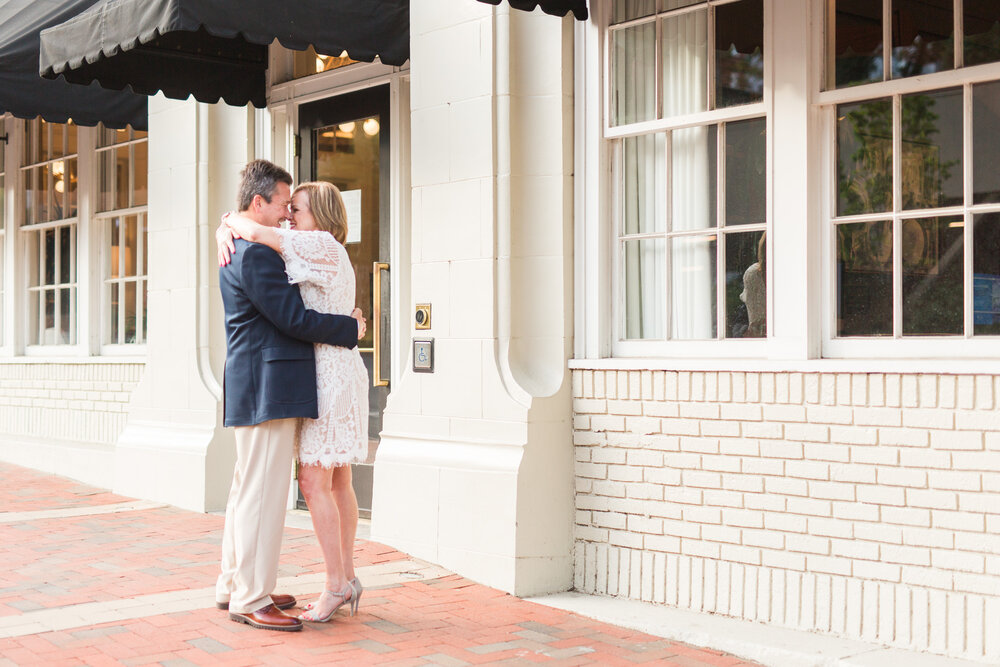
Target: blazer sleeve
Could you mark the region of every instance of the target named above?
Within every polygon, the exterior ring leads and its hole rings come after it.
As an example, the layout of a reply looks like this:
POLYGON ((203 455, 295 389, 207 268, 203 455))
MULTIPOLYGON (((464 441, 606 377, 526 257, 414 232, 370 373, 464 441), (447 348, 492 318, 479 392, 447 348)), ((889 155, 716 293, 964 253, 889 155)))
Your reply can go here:
POLYGON ((275 327, 288 336, 312 343, 322 343, 349 348, 356 348, 358 335, 357 321, 351 316, 319 313, 305 308, 297 285, 288 284, 284 263, 279 254, 264 245, 250 243, 244 251, 244 256, 241 262, 241 280, 247 296, 253 304, 275 327))

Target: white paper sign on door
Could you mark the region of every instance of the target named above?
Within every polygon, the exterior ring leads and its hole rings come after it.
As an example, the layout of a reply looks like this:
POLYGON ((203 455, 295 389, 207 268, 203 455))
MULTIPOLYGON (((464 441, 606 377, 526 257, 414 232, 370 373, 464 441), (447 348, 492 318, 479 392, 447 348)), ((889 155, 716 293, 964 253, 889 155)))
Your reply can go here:
POLYGON ((361 243, 361 223, 362 219, 361 212, 361 189, 340 191, 346 209, 348 229, 346 243, 361 243))

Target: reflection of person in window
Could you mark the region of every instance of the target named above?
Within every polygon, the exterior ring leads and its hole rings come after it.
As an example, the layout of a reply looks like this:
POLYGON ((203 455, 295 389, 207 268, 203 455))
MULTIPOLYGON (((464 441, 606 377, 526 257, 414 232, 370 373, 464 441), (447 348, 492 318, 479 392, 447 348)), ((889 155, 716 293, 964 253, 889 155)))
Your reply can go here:
POLYGON ((749 324, 743 337, 763 337, 766 333, 766 284, 765 280, 766 272, 766 232, 760 236, 757 249, 757 257, 758 261, 750 265, 746 270, 743 277, 744 289, 739 298, 746 304, 749 324))

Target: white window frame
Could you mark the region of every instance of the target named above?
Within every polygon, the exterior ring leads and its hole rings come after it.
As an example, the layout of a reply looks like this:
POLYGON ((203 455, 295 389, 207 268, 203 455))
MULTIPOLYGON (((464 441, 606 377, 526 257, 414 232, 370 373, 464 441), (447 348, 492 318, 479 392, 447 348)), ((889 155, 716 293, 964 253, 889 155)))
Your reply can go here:
MULTIPOLYGON (((1000 80, 1000 62, 910 77, 821 91, 814 100, 822 119, 823 173, 823 291, 822 340, 823 356, 831 358, 890 358, 894 359, 975 358, 995 358, 999 336, 972 335, 973 295, 972 216, 977 213, 1000 211, 1000 205, 961 205, 939 209, 899 210, 899 183, 897 177, 900 157, 899 132, 894 130, 893 210, 883 213, 840 217, 836 216, 837 194, 836 148, 836 108, 841 104, 885 98, 893 99, 895 127, 898 123, 899 96, 950 88, 963 88, 963 188, 966 203, 971 201, 972 167, 971 85, 1000 80), (904 219, 934 217, 938 215, 962 215, 965 221, 963 278, 965 333, 958 335, 901 336, 902 300, 901 280, 902 265, 900 221, 904 219), (865 221, 870 220, 893 220, 893 298, 894 336, 874 337, 836 337, 837 287, 835 278, 837 243, 835 221, 865 221)), ((824 31, 824 43, 830 43, 835 26, 831 10, 819 29, 824 31)), ((832 50, 828 48, 824 60, 829 77, 832 50)))
MULTIPOLYGON (((93 128, 95 140, 92 195, 94 204, 93 227, 96 238, 100 239, 97 270, 90 273, 100 277, 94 287, 99 295, 96 331, 100 356, 132 356, 145 353, 148 334, 148 322, 143 321, 146 327, 146 336, 141 335, 142 330, 138 321, 144 304, 148 302, 148 267, 143 260, 148 250, 144 247, 148 242, 148 178, 147 183, 147 204, 99 212, 100 192, 100 176, 99 161, 103 153, 130 146, 130 159, 129 188, 134 191, 135 179, 132 145, 145 144, 147 148, 147 169, 148 165, 148 136, 96 147, 98 130, 93 128), (126 282, 137 282, 137 295, 140 286, 144 285, 146 289, 145 296, 138 296, 137 311, 137 343, 125 343, 110 342, 111 284, 116 283, 123 287, 126 282), (134 278, 122 278, 112 279, 109 274, 111 241, 109 228, 111 219, 119 218, 123 219, 131 216, 138 216, 138 231, 136 268, 137 274, 134 278)), ((119 309, 119 331, 123 331, 124 309, 119 309)), ((120 267, 125 259, 120 258, 120 267)))
MULTIPOLYGON (((25 173, 30 167, 22 164, 27 121, 7 116, 0 117, 6 124, 8 140, 4 165, 0 169, 6 173, 3 203, 6 213, 0 233, 4 238, 4 293, 0 305, 3 310, 3 343, 0 347, 0 360, 14 361, 28 357, 36 361, 77 359, 133 361, 146 355, 146 347, 144 343, 103 345, 105 315, 110 307, 105 302, 105 269, 110 243, 106 229, 108 217, 139 212, 148 220, 148 205, 96 214, 98 189, 97 176, 96 127, 77 126, 77 152, 78 196, 76 217, 24 226, 25 173), (39 345, 29 337, 29 298, 37 298, 38 289, 28 287, 32 282, 25 259, 30 241, 28 233, 39 234, 43 229, 64 226, 68 223, 75 225, 76 309, 76 344, 39 345)), ((144 141, 139 138, 122 144, 144 141)), ((143 277, 148 288, 148 272, 143 277)), ((38 165, 66 158, 56 158, 38 165)))
MULTIPOLYGON (((86 225, 81 225, 81 220, 86 220, 84 168, 81 156, 86 154, 81 135, 82 128, 77 127, 77 152, 28 164, 22 162, 27 136, 25 129, 31 121, 19 121, 18 126, 20 140, 17 147, 17 176, 15 185, 18 203, 15 217, 17 236, 18 256, 22 258, 23 264, 20 268, 22 298, 18 309, 19 335, 26 356, 84 356, 87 351, 86 305, 87 301, 81 289, 81 274, 80 259, 87 246, 84 237, 86 225), (78 197, 76 215, 62 219, 30 224, 25 224, 24 219, 27 187, 26 178, 30 171, 69 159, 76 159, 78 180, 78 197), (72 248, 71 267, 76 281, 42 286, 32 286, 36 279, 30 275, 28 255, 31 234, 43 239, 46 230, 65 228, 72 228, 72 248), (74 289, 70 305, 76 340, 72 343, 41 344, 31 335, 32 325, 30 316, 32 300, 38 300, 40 293, 54 289, 58 290, 67 287, 74 289)), ((56 308, 53 328, 58 332, 62 314, 56 308)), ((39 321, 44 315, 44 305, 39 303, 39 321)), ((40 240, 38 252, 44 242, 40 240)), ((57 244, 57 267, 59 261, 57 244)))
MULTIPOLYGON (((611 126, 610 93, 611 79, 610 26, 612 3, 608 1, 591 6, 594 28, 580 27, 577 32, 577 63, 584 61, 593 67, 595 49, 599 53, 600 73, 596 79, 585 72, 588 66, 578 67, 576 107, 590 110, 578 114, 577 127, 594 126, 594 108, 599 109, 600 135, 595 146, 590 135, 576 142, 577 172, 591 187, 577 188, 577 203, 586 191, 602 193, 598 219, 578 221, 577 236, 598 234, 608 249, 606 254, 596 248, 578 247, 577 257, 585 257, 578 265, 592 264, 603 267, 598 273, 610 287, 607 292, 594 286, 581 287, 591 281, 586 274, 577 273, 577 292, 588 291, 588 296, 577 301, 577 331, 595 331, 577 349, 577 356, 651 357, 766 358, 773 319, 772 254, 771 243, 766 244, 766 306, 768 329, 766 337, 750 339, 726 338, 724 326, 715 340, 630 340, 624 338, 624 290, 622 242, 619 236, 620 209, 617 164, 622 139, 628 137, 745 120, 763 118, 766 126, 765 224, 699 231, 704 235, 764 231, 772 239, 773 201, 773 93, 771 1, 764 0, 764 67, 763 100, 757 103, 723 108, 618 126, 611 126), (601 312, 611 314, 611 322, 597 324, 601 312), (594 170, 593 155, 600 155, 601 168, 594 170), (594 182, 603 178, 604 184, 594 182)), ((716 285, 717 317, 725 324, 725 259, 721 242, 717 240, 716 285)), ((661 115, 662 83, 658 67, 655 75, 657 116, 661 115)), ((710 21, 708 39, 710 57, 714 40, 714 24, 710 21)), ((737 0, 709 0, 709 6, 729 4, 737 0)), ((713 84, 714 58, 709 57, 708 75, 713 84)), ((714 98, 714 85, 710 85, 709 100, 714 98)), ((717 143, 720 147, 724 140, 720 131, 717 143)), ((724 170, 726 165, 719 163, 716 168, 724 170)), ((725 197, 721 186, 717 196, 725 197)))

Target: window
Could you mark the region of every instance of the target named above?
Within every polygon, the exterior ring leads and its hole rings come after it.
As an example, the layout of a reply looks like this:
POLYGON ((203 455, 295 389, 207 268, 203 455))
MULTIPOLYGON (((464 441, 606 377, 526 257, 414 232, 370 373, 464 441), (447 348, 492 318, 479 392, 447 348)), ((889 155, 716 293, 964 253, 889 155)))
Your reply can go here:
POLYGON ((830 60, 832 71, 828 73, 829 88, 837 88, 886 80, 903 78, 1000 61, 1000 25, 996 0, 829 0, 835 26, 830 60))
POLYGON ((763 0, 620 0, 611 5, 608 30, 609 90, 605 136, 612 141, 617 249, 619 340, 708 340, 728 338, 758 338, 766 336, 767 123, 763 103, 764 83, 763 0))
POLYGON ((146 338, 147 266, 147 228, 146 223, 148 152, 146 133, 130 129, 112 130, 99 126, 97 132, 97 172, 98 190, 96 222, 107 240, 104 268, 104 292, 103 341, 113 345, 144 343, 146 338))
POLYGON ((77 339, 77 278, 78 180, 77 127, 71 123, 58 124, 37 119, 26 122, 21 172, 23 214, 21 232, 26 256, 27 280, 27 323, 26 342, 30 345, 75 344, 77 339))
POLYGON ((876 82, 1000 60, 1000 4, 974 1, 890 2, 881 10, 877 4, 831 0, 835 19, 832 60, 836 86, 875 82, 875 86, 863 86, 841 97, 835 108, 834 190, 831 203, 835 249, 835 300, 832 335, 838 338, 1000 335, 1000 181, 995 168, 1000 152, 1000 82, 988 80, 989 71, 943 86, 933 76, 888 88, 876 82), (892 13, 891 31, 882 22, 883 9, 892 13))

